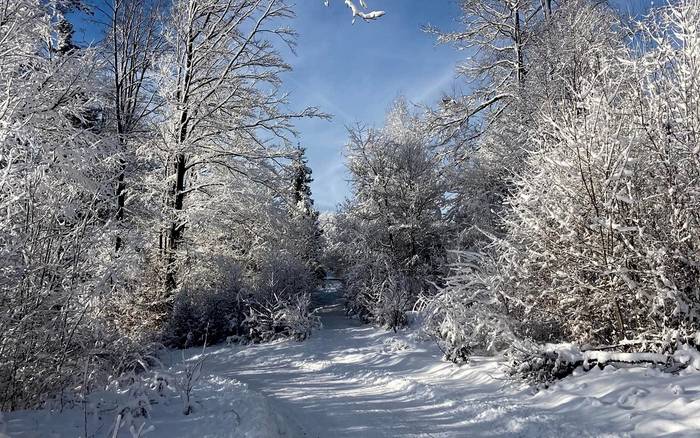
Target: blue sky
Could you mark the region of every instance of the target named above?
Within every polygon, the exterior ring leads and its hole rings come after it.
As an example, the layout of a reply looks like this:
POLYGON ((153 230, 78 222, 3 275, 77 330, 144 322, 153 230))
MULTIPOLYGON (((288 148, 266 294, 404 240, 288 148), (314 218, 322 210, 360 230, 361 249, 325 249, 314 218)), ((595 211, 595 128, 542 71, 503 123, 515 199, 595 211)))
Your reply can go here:
POLYGON ((324 111, 335 115, 332 121, 311 120, 299 123, 300 141, 306 148, 315 179, 312 188, 317 207, 321 210, 333 210, 348 194, 347 178, 342 153, 347 137, 346 127, 361 122, 370 125, 379 125, 383 120, 385 111, 394 99, 401 95, 416 103, 431 103, 454 84, 454 69, 461 55, 451 47, 436 46, 434 37, 421 31, 421 26, 431 24, 446 29, 455 29, 459 8, 454 0, 368 0, 370 8, 387 10, 387 15, 376 21, 367 23, 358 20, 353 26, 350 13, 341 0, 331 0, 330 7, 324 7, 322 0, 298 0, 294 27, 300 34, 296 55, 288 56, 295 70, 285 76, 287 89, 292 93, 291 99, 293 107, 318 106, 324 111))

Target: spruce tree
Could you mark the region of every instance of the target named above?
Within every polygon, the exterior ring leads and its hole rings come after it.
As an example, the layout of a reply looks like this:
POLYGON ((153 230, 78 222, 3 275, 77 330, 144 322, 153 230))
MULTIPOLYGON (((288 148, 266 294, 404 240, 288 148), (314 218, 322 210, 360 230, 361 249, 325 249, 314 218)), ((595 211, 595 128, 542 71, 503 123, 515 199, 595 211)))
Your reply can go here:
POLYGON ((292 202, 291 215, 298 228, 298 255, 320 280, 326 275, 320 261, 322 245, 322 234, 319 222, 319 212, 315 209, 312 197, 311 183, 313 182, 312 171, 308 164, 304 148, 298 145, 296 153, 291 165, 292 180, 291 195, 292 202))

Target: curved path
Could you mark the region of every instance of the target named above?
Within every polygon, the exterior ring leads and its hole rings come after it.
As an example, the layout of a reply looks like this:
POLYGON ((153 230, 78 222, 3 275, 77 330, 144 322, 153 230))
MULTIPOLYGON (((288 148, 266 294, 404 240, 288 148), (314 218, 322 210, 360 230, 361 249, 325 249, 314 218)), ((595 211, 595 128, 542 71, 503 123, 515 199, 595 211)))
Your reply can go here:
POLYGON ((541 392, 536 395, 526 388, 517 388, 499 377, 498 367, 492 359, 476 359, 470 364, 461 368, 440 360, 439 352, 431 342, 419 342, 410 335, 381 331, 346 318, 335 292, 322 292, 316 297, 323 326, 309 340, 299 343, 285 341, 264 345, 225 347, 215 351, 207 360, 207 371, 244 382, 252 389, 265 395, 273 409, 284 418, 292 431, 284 433, 302 437, 360 438, 379 437, 450 437, 509 436, 515 437, 626 436, 633 428, 627 411, 617 406, 612 409, 602 400, 574 395, 580 384, 572 385, 571 391, 541 392), (619 433, 605 433, 613 429, 619 433))

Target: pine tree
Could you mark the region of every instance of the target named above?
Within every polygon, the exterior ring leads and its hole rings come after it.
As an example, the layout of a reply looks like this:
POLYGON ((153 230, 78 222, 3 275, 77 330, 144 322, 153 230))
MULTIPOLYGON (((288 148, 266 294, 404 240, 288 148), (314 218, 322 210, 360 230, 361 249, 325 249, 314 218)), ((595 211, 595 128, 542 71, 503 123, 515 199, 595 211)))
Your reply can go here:
POLYGON ((64 0, 56 3, 54 7, 56 18, 55 30, 56 34, 56 43, 55 52, 60 55, 67 55, 79 48, 74 41, 74 26, 66 17, 67 14, 78 11, 89 12, 87 5, 81 0, 64 0))
POLYGON ((319 222, 319 213, 314 207, 312 196, 311 184, 313 181, 312 172, 305 154, 305 148, 298 146, 291 167, 292 180, 291 197, 293 202, 291 214, 293 221, 298 229, 299 256, 302 260, 313 272, 318 279, 325 277, 325 271, 321 264, 322 242, 322 234, 319 222))
POLYGON ((57 33, 57 45, 56 52, 61 55, 65 55, 70 53, 78 48, 73 40, 74 32, 73 26, 65 17, 61 17, 56 27, 57 33))

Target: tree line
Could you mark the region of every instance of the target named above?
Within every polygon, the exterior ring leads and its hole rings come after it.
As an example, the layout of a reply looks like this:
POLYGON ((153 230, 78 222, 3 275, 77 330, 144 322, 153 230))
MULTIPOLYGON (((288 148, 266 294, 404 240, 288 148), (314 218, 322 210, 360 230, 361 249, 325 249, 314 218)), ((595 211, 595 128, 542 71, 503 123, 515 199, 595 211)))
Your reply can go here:
POLYGON ((673 352, 679 345, 697 343, 700 272, 699 175, 700 89, 700 3, 696 0, 679 0, 651 9, 647 16, 632 19, 605 2, 586 0, 549 1, 531 0, 462 0, 461 28, 453 33, 426 27, 439 41, 463 49, 469 58, 456 71, 468 81, 466 94, 445 95, 438 107, 412 107, 401 99, 389 109, 383 128, 351 130, 347 156, 353 194, 338 214, 324 226, 331 243, 329 250, 347 275, 350 310, 362 318, 395 329, 406 324, 409 311, 420 311, 424 332, 436 339, 448 358, 460 363, 476 352, 504 350, 521 357, 544 343, 573 342, 587 348, 609 348, 631 351, 673 352))
POLYGON ((80 1, 0 0, 0 282, 0 410, 37 406, 66 389, 84 391, 103 385, 108 376, 138 368, 159 345, 182 347, 217 342, 228 336, 255 342, 281 335, 304 339, 315 321, 308 313, 309 294, 322 272, 320 262, 321 240, 309 185, 311 179, 303 148, 295 144, 294 120, 329 117, 314 107, 291 111, 279 75, 290 69, 277 47, 294 44, 295 32, 286 24, 295 12, 284 0, 111 0, 84 4, 80 1), (75 16, 101 35, 100 43, 81 48, 73 36, 75 16))

